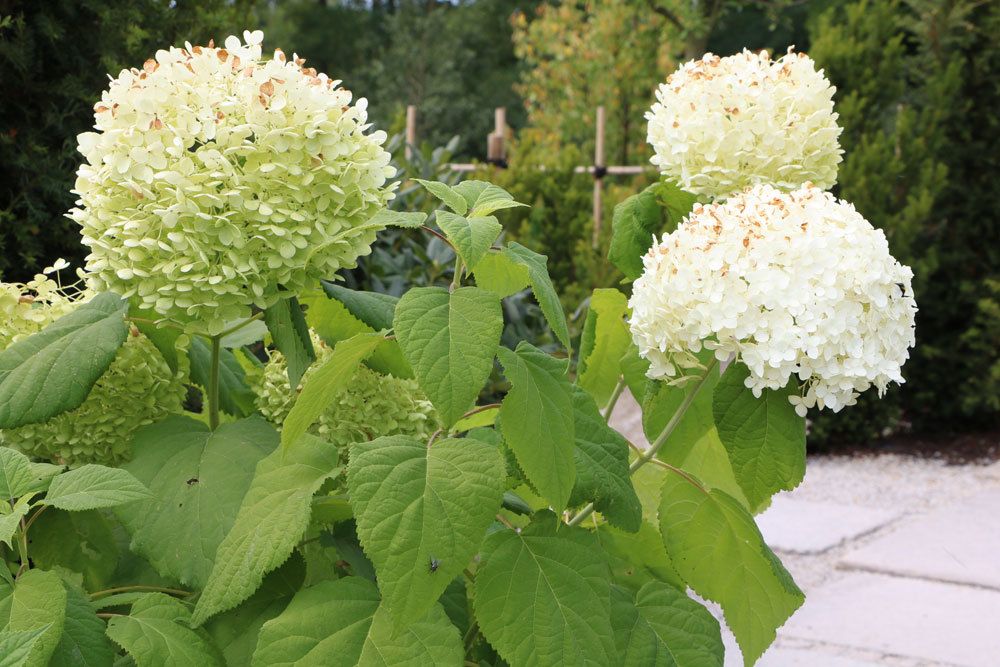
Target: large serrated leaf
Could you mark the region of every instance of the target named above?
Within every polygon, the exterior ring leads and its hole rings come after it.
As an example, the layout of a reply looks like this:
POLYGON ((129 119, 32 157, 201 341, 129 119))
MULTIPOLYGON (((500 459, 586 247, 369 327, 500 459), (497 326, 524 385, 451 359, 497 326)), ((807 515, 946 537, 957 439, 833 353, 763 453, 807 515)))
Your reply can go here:
POLYGON ((145 485, 125 469, 108 467, 95 464, 88 464, 60 474, 52 480, 44 501, 47 505, 67 511, 81 511, 112 507, 149 499, 153 496, 145 485))
POLYGON ((444 203, 458 215, 465 215, 468 211, 468 204, 464 196, 450 186, 442 182, 419 179, 413 179, 419 183, 433 195, 444 203))
POLYGON ((590 395, 579 387, 573 387, 573 410, 575 426, 575 444, 574 456, 576 471, 576 481, 570 499, 571 506, 592 501, 597 509, 613 524, 627 531, 634 532, 638 529, 642 519, 642 507, 631 482, 629 467, 629 447, 627 441, 616 431, 608 426, 590 395))
POLYGON ((503 229, 496 217, 465 217, 445 211, 438 211, 436 215, 438 224, 455 247, 468 269, 473 270, 488 251, 503 229))
POLYGON ((105 623, 96 616, 97 611, 83 590, 64 582, 67 598, 66 615, 63 634, 52 656, 50 664, 62 667, 105 667, 113 662, 115 651, 105 632, 105 623))
POLYGON ((389 436, 353 446, 348 473, 348 486, 361 542, 375 567, 381 592, 395 626, 403 627, 424 616, 450 583, 468 564, 500 507, 506 476, 505 461, 497 448, 473 439, 447 439, 434 442, 432 447, 407 436, 389 436))
POLYGON ((642 274, 643 268, 642 257, 653 243, 653 237, 659 234, 672 231, 689 212, 697 201, 696 197, 667 182, 661 182, 652 185, 615 206, 612 221, 613 232, 609 252, 609 260, 622 271, 627 280, 634 280, 642 274))
POLYGON ((336 446, 304 433, 291 447, 278 449, 258 463, 251 485, 244 498, 233 526, 219 546, 215 556, 215 562, 193 614, 193 623, 199 625, 215 614, 233 608, 256 591, 265 575, 285 562, 304 533, 309 521, 312 497, 326 479, 338 471, 339 453, 336 446))
POLYGON ((650 581, 665 583, 681 590, 686 588, 673 566, 663 544, 662 538, 657 527, 651 521, 643 519, 638 531, 631 533, 623 531, 609 524, 601 524, 595 532, 605 553, 608 555, 615 583, 635 591, 650 581))
POLYGON ((788 398, 792 387, 779 391, 765 390, 759 399, 744 385, 750 371, 742 364, 735 364, 726 371, 713 393, 713 416, 720 440, 725 447, 736 479, 754 513, 759 512, 767 506, 775 492, 794 489, 803 480, 806 464, 806 443, 805 420, 797 415, 788 398))
POLYGON ((803 602, 804 596, 781 563, 765 543, 752 517, 739 501, 717 489, 709 490, 687 474, 673 473, 664 480, 659 510, 660 526, 666 548, 677 571, 688 585, 702 597, 716 602, 722 607, 726 621, 740 645, 746 666, 753 665, 773 641, 777 630, 803 602))
POLYGON ((649 582, 636 592, 617 586, 612 589, 612 616, 616 634, 616 642, 622 667, 723 667, 724 650, 719 624, 708 610, 674 587, 658 582, 649 582))
POLYGON ((449 429, 474 404, 493 367, 493 359, 499 344, 503 323, 499 299, 494 293, 474 287, 463 287, 450 292, 442 287, 413 288, 402 297, 396 307, 394 325, 396 335, 421 387, 433 404, 444 427, 449 429))
POLYGON ((392 328, 394 312, 399 299, 389 294, 367 291, 353 290, 328 281, 321 281, 322 287, 327 296, 341 302, 352 315, 376 331, 392 328))
POLYGON ((213 433, 202 423, 186 417, 174 416, 137 431, 133 443, 133 459, 123 467, 149 487, 155 499, 118 508, 117 513, 131 535, 131 549, 149 560, 158 572, 185 585, 204 587, 214 563, 216 550, 233 525, 245 494, 249 488, 258 462, 277 447, 278 437, 273 427, 260 418, 252 418, 221 426, 213 433))
POLYGON ((55 572, 31 569, 19 576, 12 590, 9 585, 0 583, 0 631, 20 632, 42 630, 41 634, 34 643, 26 660, 21 664, 25 667, 42 667, 47 665, 62 636, 66 619, 67 594, 62 581, 55 572))
POLYGON ((347 340, 339 342, 325 361, 312 372, 303 386, 282 426, 281 441, 282 448, 288 448, 299 439, 351 382, 359 365, 384 339, 382 335, 375 333, 361 333, 347 340))
POLYGON ((103 293, 52 323, 41 331, 0 351, 0 429, 12 429, 28 424, 43 422, 57 415, 74 409, 82 404, 95 383, 113 362, 128 333, 128 327, 124 318, 128 303, 113 293, 103 293))
POLYGON ((566 362, 552 357, 526 342, 520 342, 516 352, 501 347, 498 352, 499 359, 512 386, 502 403, 499 417, 501 430, 506 441, 531 484, 558 510, 565 508, 570 498, 576 478, 574 458, 575 436, 572 386, 566 377, 566 362))
POLYGON ((369 226, 386 227, 415 228, 422 226, 428 215, 421 212, 403 212, 385 208, 376 213, 367 223, 369 226))
POLYGON ((530 282, 533 292, 546 319, 554 334, 567 350, 571 350, 570 336, 565 314, 547 269, 547 257, 537 253, 515 242, 510 242, 504 251, 509 258, 527 268, 530 282))
POLYGON ((500 187, 484 181, 474 180, 466 180, 455 185, 453 189, 464 197, 468 205, 470 217, 477 216, 487 216, 498 210, 527 206, 514 200, 508 192, 500 187))
POLYGON ((418 665, 452 666, 462 663, 462 645, 458 630, 451 624, 439 605, 434 605, 428 613, 416 622, 394 630, 386 610, 379 605, 380 600, 374 583, 358 577, 348 577, 334 581, 326 581, 300 591, 280 616, 264 624, 252 663, 253 667, 290 667, 294 665, 324 665, 332 667, 418 665))
POLYGON ((190 613, 180 602, 161 593, 150 593, 136 601, 129 616, 115 616, 108 622, 107 635, 133 658, 138 667, 223 667, 222 656, 206 637, 190 627, 190 613))
POLYGON ((484 543, 482 561, 476 575, 474 601, 477 619, 486 638, 508 663, 515 665, 606 665, 618 664, 611 623, 610 590, 608 566, 593 535, 582 529, 561 525, 553 513, 545 511, 536 514, 531 523, 520 531, 504 530, 491 534, 484 543))
POLYGON ((627 297, 616 289, 596 289, 592 294, 583 332, 581 337, 577 383, 591 394, 599 406, 607 405, 622 374, 621 359, 628 351, 631 344, 631 337, 624 318, 628 308, 627 297))
POLYGON ((28 660, 35 646, 43 634, 48 629, 47 625, 33 630, 21 631, 14 631, 6 630, 0 631, 0 667, 23 667, 28 664, 28 660))
POLYGON ((81 575, 85 587, 89 590, 99 590, 105 586, 117 567, 120 553, 111 524, 102 512, 97 510, 78 512, 70 512, 50 509, 41 514, 33 521, 30 532, 30 556, 35 566, 47 570, 62 568, 81 575))
POLYGON ((297 387, 304 372, 316 358, 310 336, 309 329, 300 305, 296 297, 290 296, 279 301, 264 311, 264 320, 276 348, 285 357, 290 386, 297 387))
POLYGON ((0 447, 0 499, 7 500, 13 500, 25 494, 32 488, 35 478, 32 472, 32 466, 29 458, 22 453, 8 447, 0 447))
POLYGON ((512 295, 526 288, 531 283, 527 267, 514 261, 504 252, 488 252, 479 262, 473 271, 477 286, 495 293, 502 298, 512 295))

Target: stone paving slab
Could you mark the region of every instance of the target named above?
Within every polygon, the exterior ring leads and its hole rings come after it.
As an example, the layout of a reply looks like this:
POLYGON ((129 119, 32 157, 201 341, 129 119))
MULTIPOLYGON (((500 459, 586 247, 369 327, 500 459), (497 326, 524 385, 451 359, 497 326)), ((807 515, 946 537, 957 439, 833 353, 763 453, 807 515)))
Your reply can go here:
POLYGON ((876 530, 901 516, 901 512, 890 510, 879 510, 856 506, 812 501, 797 500, 784 495, 775 496, 770 507, 756 519, 767 544, 778 551, 802 554, 818 554, 851 540, 876 530))
POLYGON ((967 667, 996 667, 1000 658, 1000 592, 969 586, 859 572, 854 572, 811 592, 803 606, 778 633, 782 636, 855 647, 890 655, 906 656, 967 667))
POLYGON ((847 567, 961 583, 965 583, 1000 589, 1000 489, 985 492, 921 516, 914 517, 900 524, 897 529, 847 554, 840 564, 847 567))

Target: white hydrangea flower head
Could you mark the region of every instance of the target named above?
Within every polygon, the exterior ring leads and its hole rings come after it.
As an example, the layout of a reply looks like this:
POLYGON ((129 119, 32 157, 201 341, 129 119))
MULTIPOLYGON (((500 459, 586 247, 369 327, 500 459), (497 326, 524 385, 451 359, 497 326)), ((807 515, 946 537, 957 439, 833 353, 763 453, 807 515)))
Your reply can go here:
POLYGON ((775 61, 766 52, 754 53, 747 50, 724 59, 710 53, 681 65, 656 92, 657 101, 647 113, 648 139, 655 152, 651 160, 667 178, 691 193, 722 198, 758 183, 769 183, 783 190, 792 190, 809 181, 825 190, 835 184, 842 153, 838 141, 841 130, 832 100, 835 89, 807 55, 790 51, 775 61))
POLYGON ((675 379, 698 365, 695 355, 704 348, 712 350, 719 361, 735 357, 750 369, 746 384, 759 397, 764 389, 781 389, 795 376, 801 391, 791 399, 800 415, 813 407, 837 410, 854 403, 859 393, 874 385, 881 394, 891 382, 903 383, 901 370, 915 341, 915 303, 911 286, 912 271, 892 258, 885 235, 870 224, 851 205, 809 184, 788 194, 769 185, 758 185, 720 204, 698 205, 676 230, 655 243, 644 258, 644 274, 634 283, 630 329, 642 356, 650 362, 649 378, 675 379))
POLYGON ((389 153, 383 149, 385 132, 368 132, 366 99, 356 100, 335 81, 276 50, 272 59, 262 59, 260 31, 226 39, 224 48, 192 46, 159 51, 139 69, 122 70, 95 107, 96 131, 79 135, 79 150, 86 159, 79 170, 74 191, 80 198, 69 216, 81 224, 84 243, 91 249, 86 263, 95 289, 115 291, 174 321, 192 323, 189 329, 218 334, 227 322, 249 315, 251 304, 266 309, 284 292, 297 292, 340 269, 355 266, 358 257, 367 254, 379 228, 368 221, 394 197, 389 153))
MULTIPOLYGON (((107 371, 97 382, 83 403, 75 409, 43 422, 0 431, 0 444, 59 464, 78 465, 87 463, 118 464, 129 457, 132 434, 139 428, 180 410, 186 393, 184 382, 186 368, 174 373, 148 338, 133 329, 107 371)), ((79 290, 77 285, 60 286, 57 281, 40 274, 27 283, 0 283, 0 350, 38 332, 59 318, 68 314, 93 297, 93 292, 79 290)), ((61 260, 52 267, 56 272, 67 265, 61 260)))

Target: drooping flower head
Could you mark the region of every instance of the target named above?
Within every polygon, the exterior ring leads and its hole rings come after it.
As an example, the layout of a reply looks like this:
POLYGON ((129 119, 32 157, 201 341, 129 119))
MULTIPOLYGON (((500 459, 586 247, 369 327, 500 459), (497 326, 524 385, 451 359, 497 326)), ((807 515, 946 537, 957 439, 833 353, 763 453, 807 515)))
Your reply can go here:
POLYGON ((95 107, 96 131, 79 135, 79 149, 86 159, 77 174, 78 206, 68 214, 82 225, 83 241, 91 250, 86 262, 95 288, 138 297, 143 305, 169 318, 217 333, 227 322, 247 315, 251 304, 264 308, 274 304, 282 290, 294 292, 355 262, 369 251, 378 229, 368 222, 392 197, 390 155, 382 148, 385 132, 369 132, 365 98, 352 102, 352 94, 296 57, 289 59, 278 49, 269 60, 262 59, 260 31, 226 39, 224 48, 190 46, 159 51, 139 69, 122 70, 95 107))
POLYGON ((768 185, 760 184, 720 204, 697 205, 689 217, 652 247, 644 258, 644 274, 633 284, 631 331, 643 357, 650 361, 649 377, 672 378, 697 365, 694 353, 712 348, 720 361, 735 356, 750 369, 747 385, 759 396, 764 389, 781 389, 795 376, 801 391, 791 398, 801 415, 810 407, 839 409, 854 402, 858 394, 874 384, 881 394, 890 382, 903 383, 901 369, 914 343, 915 304, 911 285, 912 271, 892 258, 883 232, 874 228, 851 205, 809 184, 788 194, 768 185))
MULTIPOLYGON (((0 445, 11 447, 28 454, 62 464, 77 465, 88 463, 116 464, 128 458, 131 437, 137 429, 179 411, 186 393, 183 368, 174 374, 149 339, 133 329, 109 368, 96 383, 83 403, 75 409, 43 422, 0 431, 0 445)), ((39 331, 59 318, 70 313, 92 297, 94 293, 78 290, 76 285, 62 286, 43 274, 26 283, 0 283, 0 350, 39 331)))
MULTIPOLYGON (((438 425, 433 407, 415 381, 381 374, 361 365, 348 385, 310 428, 310 432, 340 447, 345 458, 350 445, 385 435, 409 435, 422 439, 428 437, 438 425)), ((280 352, 270 350, 268 363, 250 376, 257 395, 257 407, 265 418, 280 427, 295 402, 296 392, 292 390, 287 374, 287 362, 280 352)), ((304 373, 303 382, 334 352, 313 332, 312 337, 318 360, 304 373)))
POLYGON ((667 178, 689 192, 720 198, 741 191, 752 184, 769 183, 783 190, 792 190, 809 181, 825 190, 835 183, 842 152, 837 141, 841 132, 832 99, 835 90, 807 55, 790 51, 775 61, 766 52, 754 53, 747 51, 724 58, 709 54, 680 66, 656 92, 657 101, 646 115, 648 122, 648 141, 656 151, 651 160, 667 178))

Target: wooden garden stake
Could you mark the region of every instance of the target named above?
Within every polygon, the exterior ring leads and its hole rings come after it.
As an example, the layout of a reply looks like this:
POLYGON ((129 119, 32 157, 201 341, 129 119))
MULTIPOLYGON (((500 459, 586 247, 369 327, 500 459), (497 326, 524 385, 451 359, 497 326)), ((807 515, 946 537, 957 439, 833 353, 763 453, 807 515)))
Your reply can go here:
POLYGON ((406 111, 405 157, 408 162, 412 159, 412 147, 416 145, 416 124, 417 110, 415 105, 408 105, 406 111))
POLYGON ((592 245, 594 249, 598 248, 602 227, 603 201, 603 179, 607 172, 605 165, 605 110, 604 106, 598 106, 596 112, 594 168, 593 211, 594 221, 592 239, 592 245))

